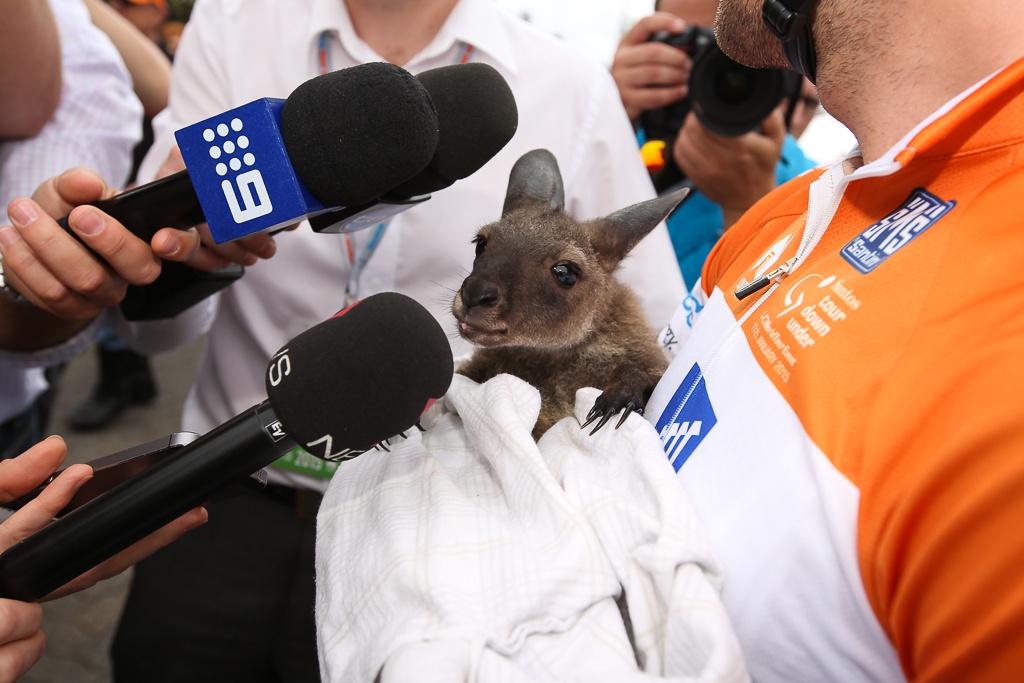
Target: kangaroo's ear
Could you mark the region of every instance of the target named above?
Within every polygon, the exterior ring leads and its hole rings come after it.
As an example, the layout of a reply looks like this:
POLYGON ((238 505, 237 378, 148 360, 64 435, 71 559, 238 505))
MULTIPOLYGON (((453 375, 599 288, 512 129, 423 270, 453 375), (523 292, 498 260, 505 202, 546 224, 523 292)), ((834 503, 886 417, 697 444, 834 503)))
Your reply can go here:
POLYGON ((515 164, 510 174, 509 184, 502 212, 503 217, 515 209, 527 206, 532 206, 545 211, 563 210, 565 205, 564 188, 557 161, 552 153, 545 149, 537 149, 524 154, 515 164))
POLYGON ((587 226, 591 234, 591 240, 602 266, 606 271, 611 272, 622 261, 632 248, 672 212, 683 200, 689 192, 689 188, 684 188, 671 194, 638 203, 614 213, 602 219, 587 222, 587 226))

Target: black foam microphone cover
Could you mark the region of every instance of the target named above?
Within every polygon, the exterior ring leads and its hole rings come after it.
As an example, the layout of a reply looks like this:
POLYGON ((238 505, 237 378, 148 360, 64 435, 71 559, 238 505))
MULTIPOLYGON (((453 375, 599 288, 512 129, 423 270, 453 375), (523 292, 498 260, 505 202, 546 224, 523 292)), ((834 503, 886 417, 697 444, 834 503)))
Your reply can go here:
POLYGON ((428 92, 435 106, 440 126, 440 136, 434 156, 422 172, 394 189, 390 194, 401 197, 409 197, 434 192, 445 188, 477 171, 510 141, 518 127, 518 111, 513 94, 508 84, 498 71, 489 65, 477 62, 451 65, 424 71, 416 76, 428 92))
POLYGON ((281 114, 281 134, 296 175, 324 206, 352 206, 371 202, 388 189, 420 173, 433 158, 438 145, 439 125, 434 103, 422 83, 403 68, 384 62, 359 65, 313 78, 297 87, 286 99, 281 114))
POLYGON ((191 509, 290 451, 296 445, 305 445, 310 453, 332 460, 346 460, 415 425, 426 408, 446 392, 453 374, 453 359, 448 341, 438 322, 418 303, 400 294, 380 294, 363 300, 295 338, 275 355, 267 368, 268 399, 224 423, 14 545, 0 554, 0 597, 35 601, 191 509))
POLYGON ((286 432, 314 455, 330 458, 340 445, 351 451, 367 450, 386 436, 394 436, 394 423, 413 425, 431 402, 444 394, 452 380, 453 364, 450 343, 434 317, 412 298, 396 293, 383 293, 367 297, 291 340, 274 358, 288 357, 287 363, 271 361, 266 383, 269 401, 286 432), (331 383, 323 382, 321 377, 331 377, 331 383))

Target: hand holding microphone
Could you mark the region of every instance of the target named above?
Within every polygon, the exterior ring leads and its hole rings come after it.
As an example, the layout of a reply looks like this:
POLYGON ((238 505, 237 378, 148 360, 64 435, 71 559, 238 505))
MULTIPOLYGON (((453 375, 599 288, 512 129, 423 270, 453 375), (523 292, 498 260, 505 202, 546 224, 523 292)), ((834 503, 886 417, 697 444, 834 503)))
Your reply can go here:
POLYGON ((447 391, 454 370, 448 339, 436 320, 420 305, 401 294, 385 293, 369 297, 294 338, 271 359, 267 372, 268 399, 188 444, 151 467, 50 524, 0 555, 0 597, 34 601, 151 533, 301 444, 313 455, 333 462, 352 458, 416 424, 423 412, 447 391))
POLYGON ((162 227, 188 228, 206 222, 216 243, 289 225, 329 208, 366 203, 418 173, 430 160, 437 148, 438 122, 430 96, 418 80, 402 68, 382 62, 364 64, 315 77, 298 86, 286 99, 261 98, 176 131, 175 136, 186 166, 183 170, 94 204, 138 236, 147 240, 162 227))
MULTIPOLYGON (((416 174, 428 163, 437 146, 437 119, 429 94, 411 74, 397 66, 381 62, 365 64, 316 77, 300 85, 285 100, 266 98, 251 102, 178 130, 175 134, 186 169, 95 204, 140 239, 147 241, 162 227, 185 229, 205 222, 215 244, 287 226, 335 207, 366 202, 416 174)), ((120 307, 127 320, 146 320, 173 317, 241 277, 244 269, 236 263, 220 270, 199 271, 180 264, 167 263, 156 280, 142 287, 129 287, 120 307)))
POLYGON ((60 215, 61 201, 46 206, 20 199, 10 203, 13 227, 2 229, 0 245, 4 257, 5 277, 16 291, 56 316, 84 319, 94 316, 99 308, 119 303, 129 321, 171 317, 237 279, 243 272, 237 263, 210 272, 191 269, 199 246, 195 234, 163 232, 179 239, 180 253, 173 254, 174 262, 161 261, 152 254, 149 243, 163 227, 187 229, 207 221, 216 242, 299 222, 309 213, 346 203, 364 203, 415 175, 429 162, 437 147, 437 120, 428 93, 412 75, 397 66, 375 62, 317 77, 297 88, 287 100, 258 100, 179 131, 186 169, 120 194, 108 197, 108 191, 71 195, 75 199, 87 197, 92 206, 74 209, 74 229, 69 228, 67 216, 54 224, 46 214, 60 215), (284 119, 301 129, 298 135, 289 132, 284 119), (60 236, 61 226, 78 244, 60 236), (200 194, 215 197, 201 204, 200 194), (294 152, 283 143, 286 134, 294 152))
MULTIPOLYGON (((0 500, 7 511, 0 526, 0 553, 43 528, 84 489, 88 488, 96 481, 96 473, 85 464, 74 464, 62 470, 54 471, 65 458, 67 446, 61 437, 52 436, 34 445, 16 457, 0 462, 0 500), (34 487, 41 482, 45 482, 30 494, 22 506, 4 500, 34 487)), ((207 514, 203 508, 193 508, 172 522, 122 551, 91 568, 44 596, 46 600, 58 598, 87 588, 122 571, 178 538, 187 531, 205 522, 207 514)))
MULTIPOLYGON (((105 200, 92 202, 95 208, 80 207, 71 214, 74 230, 63 227, 107 264, 117 249, 81 229, 79 222, 85 216, 125 243, 124 227, 144 244, 153 238, 153 249, 177 246, 175 252, 160 251, 162 271, 154 283, 148 263, 145 277, 116 268, 128 290, 120 307, 130 321, 171 317, 234 281, 243 274, 240 264, 220 261, 218 253, 240 262, 254 257, 226 241, 277 229, 309 217, 315 230, 327 232, 351 231, 374 225, 478 170, 512 138, 518 123, 514 97, 501 75, 488 65, 473 63, 432 69, 414 78, 399 67, 379 63, 362 65, 309 80, 283 101, 261 100, 242 106, 259 115, 250 126, 229 111, 178 132, 187 169, 105 200), (195 233, 161 229, 168 226, 186 228, 209 219, 210 248, 199 251, 195 233), (255 154, 255 137, 273 139, 270 155, 255 154), (273 202, 280 185, 286 186, 285 201, 273 202)), ((21 246, 30 248, 27 259, 14 265, 16 288, 37 304, 61 316, 69 313, 80 283, 67 281, 64 262, 53 263, 46 247, 59 242, 44 230, 34 229, 21 246), (49 264, 49 274, 34 276, 24 268, 49 264)), ((272 243, 262 243, 260 258, 272 255, 272 243)), ((102 277, 91 274, 85 286, 102 277)))

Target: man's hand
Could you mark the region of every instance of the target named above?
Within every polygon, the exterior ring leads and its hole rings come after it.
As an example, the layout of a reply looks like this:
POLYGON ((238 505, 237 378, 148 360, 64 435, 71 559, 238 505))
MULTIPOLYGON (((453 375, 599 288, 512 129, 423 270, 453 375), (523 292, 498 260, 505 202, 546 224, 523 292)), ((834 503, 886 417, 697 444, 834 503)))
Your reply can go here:
POLYGON ((764 122, 759 131, 736 137, 722 136, 709 131, 700 124, 693 112, 688 115, 673 145, 672 152, 674 160, 690 181, 708 198, 721 206, 724 216, 724 228, 729 227, 758 200, 776 187, 776 168, 780 158, 786 132, 782 113, 776 109, 764 122))
POLYGON ((0 599, 0 683, 14 682, 40 659, 45 647, 45 636, 41 629, 42 619, 42 610, 39 605, 12 600, 0 599))
POLYGON ((649 42, 650 36, 659 31, 680 33, 686 29, 686 22, 675 15, 663 12, 655 12, 637 22, 622 38, 617 48, 611 68, 611 72, 630 120, 634 120, 645 111, 662 107, 682 99, 687 95, 691 59, 684 51, 659 42, 649 42))
MULTIPOLYGON (((76 464, 67 468, 36 497, 0 524, 0 553, 49 524, 58 512, 68 505, 76 492, 93 476, 92 468, 84 464, 76 464)), ((100 581, 118 574, 207 520, 207 511, 199 506, 46 596, 44 601, 64 596, 90 587, 100 581)), ((0 503, 16 499, 32 491, 56 471, 66 456, 67 446, 61 437, 51 436, 13 459, 0 461, 0 503)))
MULTIPOLYGON (((38 605, 0 598, 0 682, 14 680, 40 659, 45 645, 45 638, 41 630, 41 610, 38 605)), ((77 490, 93 476, 89 465, 71 465, 36 497, 0 525, 0 553, 47 525, 59 511, 67 505, 77 490)), ((206 509, 196 508, 47 596, 45 600, 56 598, 90 587, 101 580, 112 577, 206 521, 206 509)), ((0 503, 13 500, 31 491, 44 482, 62 463, 66 454, 66 445, 61 437, 50 437, 13 459, 0 461, 0 503)))
MULTIPOLYGON (((128 285, 147 285, 159 276, 161 260, 182 262, 201 270, 216 270, 234 262, 248 266, 275 253, 276 246, 272 237, 262 234, 220 245, 214 244, 205 225, 185 231, 167 228, 157 231, 149 244, 134 235, 119 222, 87 203, 112 196, 115 192, 96 173, 79 167, 43 182, 30 199, 20 198, 9 203, 8 212, 12 225, 0 227, 0 252, 8 285, 41 309, 61 320, 79 322, 79 328, 105 308, 119 304, 124 297, 128 285), (100 258, 93 255, 60 227, 54 218, 68 214, 70 226, 100 258)), ((160 177, 185 167, 176 148, 162 167, 160 177)))
MULTIPOLYGON (((72 169, 39 185, 32 199, 14 199, 7 210, 13 225, 0 227, 0 249, 3 255, 5 277, 11 286, 37 306, 60 318, 87 322, 103 309, 121 302, 128 284, 148 284, 160 273, 159 259, 148 244, 133 235, 117 222, 96 208, 78 205, 108 197, 114 193, 98 175, 85 169, 72 169), (62 229, 51 216, 60 216, 69 212, 69 225, 104 261, 98 260, 62 229)), ((187 259, 198 247, 198 236, 182 238, 180 250, 187 259)))

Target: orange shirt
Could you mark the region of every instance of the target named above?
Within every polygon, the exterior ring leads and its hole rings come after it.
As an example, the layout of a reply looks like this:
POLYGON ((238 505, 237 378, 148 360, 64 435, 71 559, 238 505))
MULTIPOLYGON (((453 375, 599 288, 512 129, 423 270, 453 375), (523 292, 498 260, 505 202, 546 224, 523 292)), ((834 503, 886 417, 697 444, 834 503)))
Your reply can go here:
POLYGON ((718 244, 705 265, 701 290, 690 297, 662 337, 676 357, 647 409, 725 564, 725 599, 755 680, 821 680, 1006 681, 1024 679, 1024 297, 1024 61, 1014 64, 938 112, 884 158, 849 174, 839 167, 797 178, 759 202, 718 244), (747 298, 738 299, 735 290, 782 266, 790 270, 747 298))

